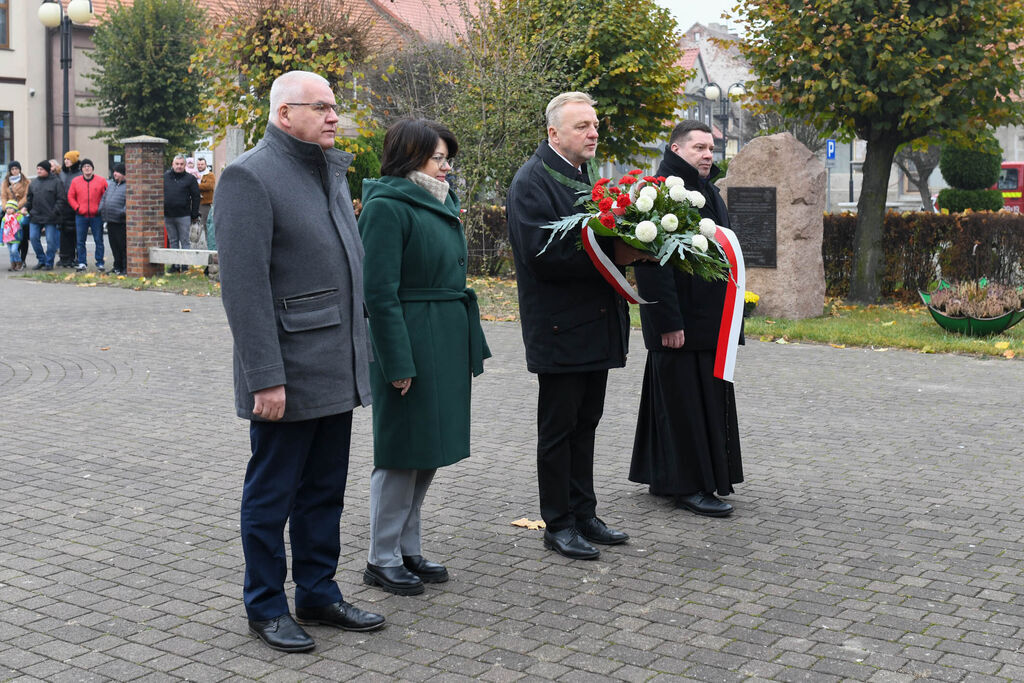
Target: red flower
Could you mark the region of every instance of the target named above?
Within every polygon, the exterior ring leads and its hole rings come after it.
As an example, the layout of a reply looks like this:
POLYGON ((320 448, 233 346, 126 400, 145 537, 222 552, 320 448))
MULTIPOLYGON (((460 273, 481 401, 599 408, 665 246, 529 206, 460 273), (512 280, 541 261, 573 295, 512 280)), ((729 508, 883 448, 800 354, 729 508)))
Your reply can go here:
POLYGON ((663 183, 666 181, 666 177, 664 176, 658 176, 657 178, 658 182, 663 183))
POLYGON ((599 201, 605 196, 603 187, 599 186, 595 186, 592 191, 592 201, 599 201))
POLYGON ((634 169, 627 172, 631 175, 636 176, 642 175, 643 171, 639 169, 634 169))
POLYGON ((613 187, 608 188, 608 192, 612 195, 616 195, 620 194, 621 190, 617 187, 615 186, 611 186, 613 187))
POLYGON ((599 218, 600 223, 605 227, 610 229, 614 229, 616 223, 614 215, 610 213, 605 212, 600 215, 599 218))
POLYGON ((626 208, 632 203, 628 194, 623 194, 618 197, 616 201, 616 205, 620 208, 626 208))
POLYGON ((651 176, 644 176, 644 180, 649 183, 655 183, 660 182, 658 178, 651 176))
POLYGON ((599 211, 604 212, 608 212, 613 207, 614 201, 612 197, 604 197, 599 201, 598 206, 599 211))
POLYGON ((619 184, 624 185, 630 185, 638 181, 635 177, 631 175, 627 175, 620 179, 619 184))
POLYGON ((595 183, 595 187, 598 186, 604 185, 612 181, 611 180, 610 178, 601 178, 595 183))

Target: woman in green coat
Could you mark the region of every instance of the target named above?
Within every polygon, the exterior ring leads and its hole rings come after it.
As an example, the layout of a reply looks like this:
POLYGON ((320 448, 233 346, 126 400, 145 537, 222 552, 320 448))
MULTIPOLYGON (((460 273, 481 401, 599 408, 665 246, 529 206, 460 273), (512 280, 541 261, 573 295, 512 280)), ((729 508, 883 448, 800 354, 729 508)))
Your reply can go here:
POLYGON ((467 247, 459 215, 459 204, 446 179, 458 146, 449 129, 427 120, 403 120, 390 127, 385 136, 380 179, 363 181, 363 208, 358 223, 364 246, 364 290, 374 354, 370 369, 373 403, 374 468, 371 477, 370 512, 370 550, 363 582, 402 596, 423 593, 424 584, 448 581, 446 567, 422 558, 419 510, 436 469, 469 457, 471 376, 481 374, 483 359, 490 356, 480 325, 475 293, 466 286, 467 247))

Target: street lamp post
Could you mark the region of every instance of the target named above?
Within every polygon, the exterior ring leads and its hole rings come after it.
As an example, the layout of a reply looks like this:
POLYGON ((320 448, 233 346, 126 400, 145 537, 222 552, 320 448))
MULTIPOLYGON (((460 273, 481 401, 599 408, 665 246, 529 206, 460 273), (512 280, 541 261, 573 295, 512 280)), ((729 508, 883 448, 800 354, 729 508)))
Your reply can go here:
POLYGON ((720 102, 721 113, 713 114, 713 118, 720 121, 723 138, 722 158, 725 159, 726 150, 728 142, 728 129, 731 116, 731 99, 743 96, 747 92, 742 82, 734 82, 723 92, 722 87, 712 81, 704 86, 703 91, 704 98, 713 104, 716 101, 720 102))
POLYGON ((52 29, 60 28, 61 54, 60 61, 63 80, 63 109, 62 113, 63 145, 62 154, 68 152, 70 145, 69 73, 71 69, 72 57, 72 24, 87 24, 94 16, 91 0, 69 0, 66 11, 59 0, 43 0, 38 12, 39 21, 45 26, 52 29))

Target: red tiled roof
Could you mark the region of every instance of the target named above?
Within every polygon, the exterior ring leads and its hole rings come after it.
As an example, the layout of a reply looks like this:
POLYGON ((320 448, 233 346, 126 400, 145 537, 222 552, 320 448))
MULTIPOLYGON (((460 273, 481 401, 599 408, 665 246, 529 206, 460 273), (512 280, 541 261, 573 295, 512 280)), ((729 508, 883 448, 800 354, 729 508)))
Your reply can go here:
POLYGON ((700 53, 700 48, 690 48, 682 51, 682 57, 677 61, 677 65, 688 70, 694 68, 700 53))
MULTIPOLYGON (((464 7, 474 13, 477 6, 476 0, 336 0, 341 4, 347 4, 354 15, 382 19, 377 25, 382 32, 398 36, 411 33, 422 40, 448 40, 466 29, 462 13, 464 7)), ((205 9, 212 21, 220 21, 238 13, 247 4, 246 0, 197 0, 198 4, 205 9)), ((88 25, 95 26, 98 20, 121 2, 126 5, 132 5, 134 0, 93 0, 93 8, 96 18, 88 25)))

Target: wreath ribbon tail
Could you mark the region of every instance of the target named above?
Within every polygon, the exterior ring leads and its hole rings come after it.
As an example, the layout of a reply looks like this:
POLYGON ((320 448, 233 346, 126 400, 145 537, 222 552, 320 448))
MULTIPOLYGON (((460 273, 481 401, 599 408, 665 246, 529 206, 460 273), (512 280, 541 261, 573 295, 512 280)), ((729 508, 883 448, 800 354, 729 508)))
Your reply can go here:
POLYGON ((643 299, 629 283, 619 270, 603 251, 597 242, 597 238, 591 227, 585 225, 582 230, 582 242, 585 250, 595 267, 602 276, 613 288, 617 293, 630 303, 637 304, 645 304, 652 303, 643 299))
POLYGON ((743 256, 736 234, 728 228, 716 226, 715 239, 722 248, 731 267, 730 276, 726 282, 726 294, 720 326, 715 359, 714 376, 725 381, 733 382, 733 378, 744 305, 745 283, 745 268, 743 256))

